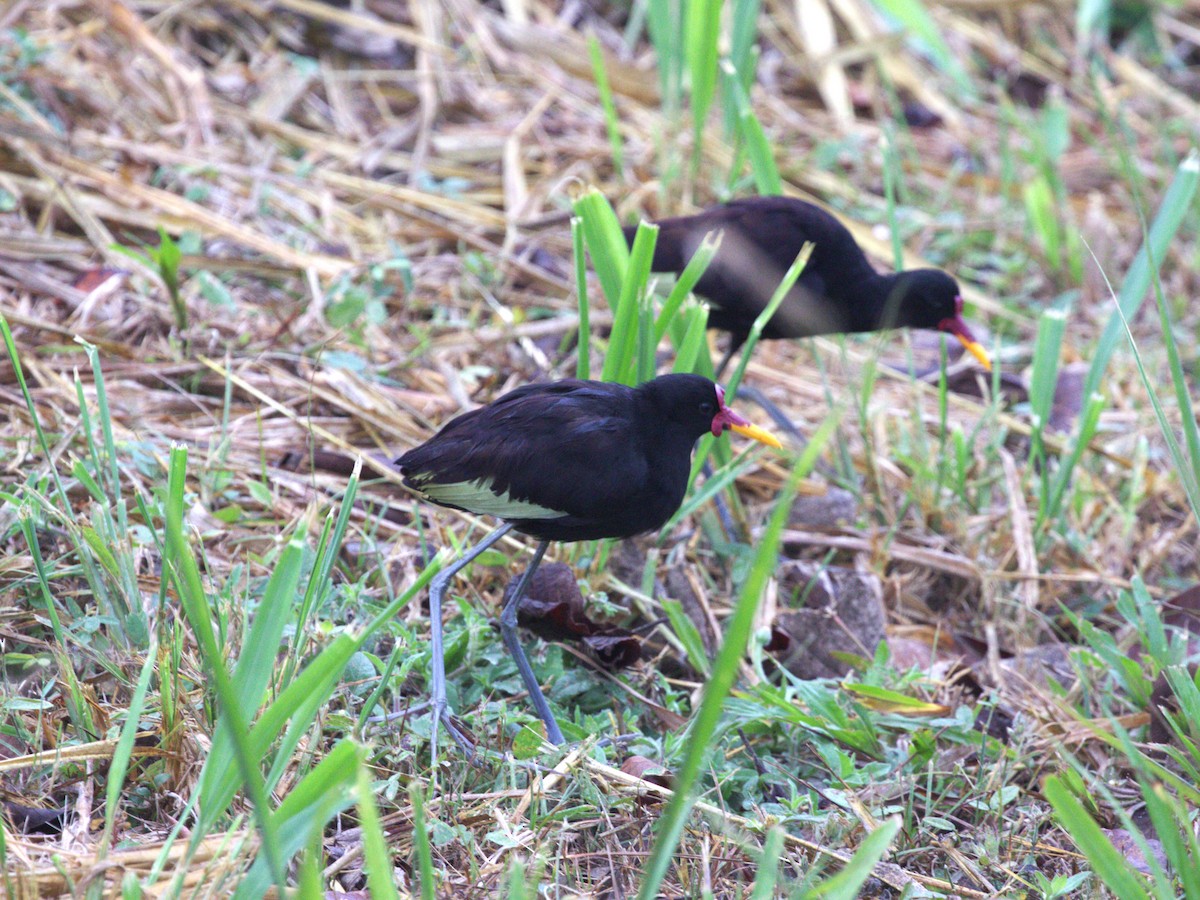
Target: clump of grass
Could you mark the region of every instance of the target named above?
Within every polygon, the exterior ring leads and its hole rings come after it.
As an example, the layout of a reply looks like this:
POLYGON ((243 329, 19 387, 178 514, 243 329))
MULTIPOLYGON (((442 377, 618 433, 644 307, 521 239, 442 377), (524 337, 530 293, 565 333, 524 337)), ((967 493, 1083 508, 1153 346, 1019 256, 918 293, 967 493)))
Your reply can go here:
POLYGON ((0 86, 8 116, 1 204, 11 245, 3 278, 8 412, 0 431, 3 652, 0 737, 25 755, 4 761, 9 801, 77 809, 101 797, 104 826, 66 850, 5 820, 0 865, 48 892, 74 889, 142 893, 301 891, 625 892, 661 892, 846 897, 877 889, 965 896, 1080 896, 1108 889, 1132 896, 1193 896, 1196 849, 1185 813, 1195 802, 1200 694, 1179 633, 1155 615, 1161 597, 1193 581, 1198 447, 1188 337, 1195 329, 1195 168, 1186 100, 1170 82, 1195 52, 1188 9, 1159 6, 1152 22, 1172 43, 1145 42, 1146 26, 1116 54, 1094 52, 1123 27, 1104 3, 1079 3, 1076 58, 1051 45, 1037 4, 994 13, 936 1, 833 4, 839 43, 827 63, 852 67, 859 97, 886 94, 843 133, 812 90, 790 12, 751 1, 590 6, 582 15, 596 40, 562 19, 521 25, 520 3, 498 11, 467 0, 408 26, 310 3, 302 31, 247 6, 232 18, 187 6, 155 24, 147 67, 125 66, 148 30, 84 28, 52 4, 21 6, 0 86), (535 662, 574 736, 635 733, 630 744, 546 749, 508 698, 521 689, 488 619, 511 565, 504 552, 481 559, 458 585, 446 633, 453 706, 481 746, 475 763, 428 767, 429 712, 419 702, 428 657, 422 586, 474 523, 427 530, 389 485, 276 467, 285 451, 367 450, 385 459, 496 390, 561 369, 635 382, 662 368, 712 373, 705 306, 688 298, 710 246, 663 299, 646 288, 647 232, 632 261, 611 211, 579 209, 573 235, 545 206, 580 172, 605 196, 667 214, 743 191, 815 194, 863 224, 887 222, 891 244, 862 235, 876 257, 956 267, 974 310, 1004 341, 1004 379, 1028 377, 1029 406, 966 397, 952 368, 919 382, 850 340, 761 343, 735 377, 771 390, 806 433, 819 432, 858 505, 851 521, 826 532, 791 523, 785 553, 879 575, 891 639, 844 678, 803 681, 772 668, 769 611, 793 601, 771 592, 769 552, 715 534, 710 502, 719 494, 753 527, 774 510, 790 473, 776 458, 727 456, 687 502, 696 530, 674 529, 623 584, 614 547, 580 547, 577 570, 597 607, 631 619, 621 595, 653 619, 683 578, 696 598, 664 605, 672 634, 648 633, 649 660, 629 674, 597 672, 552 641, 535 662), (336 25, 400 41, 401 52, 363 67, 311 44, 312 65, 271 65, 271 51, 336 25), (95 261, 163 224, 168 235, 137 259, 163 281, 173 311, 165 324, 120 272, 95 289, 95 261), (1147 807, 1168 864, 1141 876, 1087 829, 1120 825, 1131 798, 1147 807), (1076 359, 1092 364, 1080 412, 1066 437, 1046 427, 1057 380, 1076 359), (1111 726, 1163 699, 1172 742, 1149 750, 1111 726), (1074 661, 1076 683, 1032 689, 1006 671, 1056 651, 1074 661), (655 799, 671 792, 610 767, 636 752, 692 786, 672 796, 669 828, 655 799), (1121 318, 1080 284, 1078 247, 1091 248, 1117 284, 1121 318), (910 98, 935 101, 942 125, 904 123, 910 98), (257 79, 231 105, 228 71, 253 58, 257 79), (976 722, 1017 709, 1019 727, 997 739, 976 722), (211 302, 180 311, 188 271, 211 302), (225 367, 196 364, 198 347, 229 357, 225 367), (710 637, 731 639, 719 660, 704 655, 710 637), (1085 745, 1073 760, 1060 750, 1064 734, 1085 745), (1027 104, 1019 89, 1062 85, 1027 104), (123 849, 151 841, 152 862, 123 849), (1138 313, 1153 288, 1158 317, 1138 313))

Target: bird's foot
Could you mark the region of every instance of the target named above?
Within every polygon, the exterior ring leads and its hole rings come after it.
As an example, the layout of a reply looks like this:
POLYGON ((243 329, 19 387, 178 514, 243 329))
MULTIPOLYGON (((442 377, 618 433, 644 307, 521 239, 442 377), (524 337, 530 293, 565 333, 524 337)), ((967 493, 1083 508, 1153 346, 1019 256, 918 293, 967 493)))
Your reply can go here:
POLYGON ((438 734, 440 727, 444 724, 446 731, 454 740, 464 752, 469 762, 474 762, 476 754, 475 743, 468 737, 466 732, 457 725, 445 699, 432 702, 431 747, 431 768, 436 770, 438 766, 438 734))

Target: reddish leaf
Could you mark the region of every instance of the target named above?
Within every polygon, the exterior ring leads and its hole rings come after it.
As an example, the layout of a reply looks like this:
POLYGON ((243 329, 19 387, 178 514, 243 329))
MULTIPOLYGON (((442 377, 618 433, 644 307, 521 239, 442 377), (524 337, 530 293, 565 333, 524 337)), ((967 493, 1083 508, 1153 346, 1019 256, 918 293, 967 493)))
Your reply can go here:
MULTIPOLYGON (((536 571, 518 608, 518 620, 525 627, 547 640, 577 639, 601 631, 600 626, 588 619, 585 610, 585 601, 570 567, 562 563, 546 563, 536 571)), ((520 575, 506 587, 504 602, 508 602, 519 580, 520 575)))
POLYGON ((128 275, 128 271, 107 267, 99 267, 89 269, 81 273, 71 285, 76 289, 86 294, 89 294, 105 286, 107 291, 115 290, 128 275))
MULTIPOLYGON (((626 759, 620 768, 622 772, 650 783, 665 788, 671 788, 672 784, 671 776, 662 766, 643 756, 635 755, 626 759)), ((664 798, 657 794, 648 794, 639 795, 638 801, 644 805, 652 805, 661 803, 664 798)))
MULTIPOLYGON (((545 640, 582 642, 605 671, 613 671, 630 666, 641 657, 641 642, 627 630, 604 625, 591 620, 586 614, 585 601, 570 567, 562 563, 548 563, 537 569, 518 609, 518 622, 545 640)), ((509 601, 520 577, 511 582, 505 592, 505 603, 509 601)))
POLYGON ((599 664, 607 671, 619 670, 631 666, 641 658, 641 642, 637 637, 622 629, 613 629, 610 633, 591 635, 582 637, 583 644, 593 655, 599 664))
POLYGON ((625 760, 621 767, 622 772, 665 788, 671 788, 671 778, 662 765, 640 755, 633 755, 625 760))

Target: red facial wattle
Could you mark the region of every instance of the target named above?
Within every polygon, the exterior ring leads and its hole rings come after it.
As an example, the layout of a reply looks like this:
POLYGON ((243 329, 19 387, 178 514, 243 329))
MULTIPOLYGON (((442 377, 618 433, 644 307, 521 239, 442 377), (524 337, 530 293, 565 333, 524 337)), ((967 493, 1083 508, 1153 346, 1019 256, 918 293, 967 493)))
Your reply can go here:
POLYGON ((964 304, 962 296, 956 296, 955 301, 955 315, 941 320, 936 327, 941 331, 955 336, 963 345, 965 349, 975 357, 986 370, 991 371, 991 361, 986 351, 974 336, 961 316, 964 304))
POLYGON ((725 431, 730 429, 744 436, 778 449, 783 445, 771 433, 760 427, 752 424, 724 404, 725 391, 721 385, 715 385, 718 404, 718 410, 711 423, 711 431, 714 436, 719 436, 725 431))

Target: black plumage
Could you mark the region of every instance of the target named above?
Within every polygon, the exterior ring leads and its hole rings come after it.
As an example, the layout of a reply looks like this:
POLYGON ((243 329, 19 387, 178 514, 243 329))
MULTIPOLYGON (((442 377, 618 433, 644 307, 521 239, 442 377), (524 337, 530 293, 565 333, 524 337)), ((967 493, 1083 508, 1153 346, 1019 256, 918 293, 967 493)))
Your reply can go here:
POLYGON ((540 540, 534 560, 501 613, 502 633, 551 740, 561 744, 561 735, 516 637, 516 612, 523 590, 550 540, 572 541, 626 537, 661 527, 679 507, 686 491, 692 447, 703 433, 720 434, 729 429, 776 447, 779 442, 726 407, 722 387, 699 375, 665 375, 636 387, 593 381, 569 380, 521 387, 480 408, 455 418, 431 439, 395 460, 408 486, 433 503, 501 518, 507 523, 435 578, 431 588, 434 654, 434 714, 439 720, 445 713, 444 675, 441 670, 440 599, 451 576, 511 528, 540 540))
MULTIPOLYGON (((408 485, 433 502, 474 512, 495 514, 513 523, 515 529, 542 540, 572 541, 627 537, 660 527, 682 503, 690 468, 690 452, 698 437, 712 430, 715 416, 732 414, 719 404, 717 385, 699 376, 670 374, 633 388, 611 383, 571 380, 520 387, 490 404, 455 418, 430 440, 396 460, 408 485), (518 503, 532 504, 548 512, 536 516, 522 515, 518 503)), ((740 419, 721 419, 730 426, 746 424, 740 419)))
MULTIPOLYGON (((755 319, 764 309, 806 241, 815 247, 797 282, 764 329, 763 339, 795 338, 838 333, 869 332, 902 327, 929 328, 955 335, 980 362, 990 368, 990 361, 961 316, 963 303, 959 286, 949 274, 937 269, 919 269, 890 274, 877 273, 851 234, 837 219, 817 206, 797 199, 773 196, 738 199, 694 215, 660 220, 652 267, 654 271, 681 273, 705 236, 723 230, 722 244, 693 291, 710 302, 709 326, 731 333, 731 354, 746 340, 755 319)), ((626 237, 631 243, 637 228, 625 228, 626 237)))

